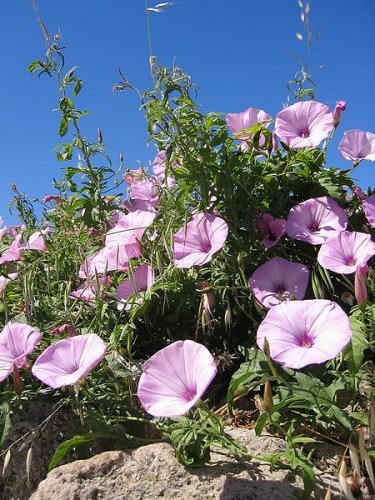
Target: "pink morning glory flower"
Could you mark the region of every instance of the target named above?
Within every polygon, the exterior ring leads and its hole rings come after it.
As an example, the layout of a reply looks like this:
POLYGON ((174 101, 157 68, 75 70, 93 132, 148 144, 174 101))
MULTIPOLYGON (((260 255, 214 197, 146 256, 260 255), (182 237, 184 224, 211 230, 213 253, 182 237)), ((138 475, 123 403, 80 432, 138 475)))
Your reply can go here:
POLYGON ((282 142, 291 148, 317 147, 321 142, 329 136, 334 127, 333 120, 333 116, 328 106, 315 101, 300 101, 284 109, 278 113, 275 123, 275 132, 282 142))
POLYGON ((287 234, 292 238, 304 241, 311 244, 321 244, 329 238, 346 229, 348 222, 348 218, 345 210, 338 205, 336 201, 329 197, 321 197, 307 200, 297 205, 290 210, 287 220, 286 229, 287 234))
POLYGON ((249 286, 257 299, 264 307, 269 308, 277 305, 284 301, 292 298, 300 300, 304 298, 308 284, 309 278, 309 271, 307 267, 301 264, 289 261, 280 257, 274 257, 259 267, 252 275, 249 280, 249 286))
POLYGON ((145 169, 142 165, 140 168, 136 169, 128 169, 126 173, 123 175, 124 181, 130 185, 146 177, 146 171, 145 169))
POLYGON ((151 288, 154 283, 154 276, 152 268, 149 264, 142 264, 136 268, 136 269, 129 279, 120 284, 116 291, 116 296, 118 301, 117 306, 118 310, 130 310, 133 304, 139 304, 143 301, 143 297, 137 295, 141 292, 145 292, 151 288), (135 300, 128 300, 132 298, 135 300))
POLYGON ((359 232, 354 232, 344 231, 326 241, 321 247, 318 254, 317 259, 321 266, 336 273, 343 274, 350 274, 355 272, 358 267, 365 266, 367 262, 375 253, 375 244, 371 239, 371 235, 359 232))
POLYGON ((130 197, 132 201, 132 205, 127 205, 128 208, 131 207, 131 211, 139 210, 148 211, 154 211, 158 203, 158 191, 156 179, 155 177, 151 177, 146 179, 137 181, 132 184, 130 188, 130 197))
POLYGON ((22 243, 21 242, 22 235, 18 234, 14 239, 11 244, 9 248, 3 254, 0 258, 0 264, 4 264, 9 262, 22 260, 23 257, 22 254, 26 247, 26 244, 22 243))
POLYGON ((55 389, 68 385, 74 385, 87 376, 90 371, 99 364, 106 354, 106 345, 102 339, 96 334, 86 334, 72 337, 55 342, 45 349, 33 365, 32 370, 33 375, 47 385, 55 389))
POLYGON ((7 228, 6 226, 2 227, 4 222, 2 217, 0 215, 0 243, 2 239, 5 234, 6 234, 7 228))
POLYGON ((362 204, 366 217, 368 221, 371 226, 375 227, 375 193, 367 198, 362 198, 362 204))
POLYGON ((191 220, 174 235, 174 263, 177 268, 190 268, 195 265, 202 266, 211 260, 214 254, 218 252, 224 245, 228 234, 228 226, 224 220, 211 214, 200 213, 193 216, 191 220))
POLYGON ((337 304, 328 300, 320 299, 315 300, 293 301, 284 302, 270 310, 258 328, 257 337, 257 343, 260 348, 264 349, 264 341, 266 337, 269 344, 271 358, 286 367, 294 369, 299 369, 311 364, 319 364, 335 358, 351 339, 352 333, 348 316, 337 304))
POLYGON ((353 161, 356 164, 363 160, 375 161, 375 134, 373 133, 360 130, 347 130, 344 134, 342 139, 338 147, 341 155, 344 159, 353 161))
POLYGON ((98 296, 101 300, 105 297, 105 293, 103 287, 110 286, 111 282, 110 277, 101 277, 96 280, 94 279, 84 283, 76 290, 70 293, 69 297, 75 299, 79 299, 85 302, 91 306, 95 306, 98 296), (97 281, 99 286, 99 291, 97 285, 97 281))
POLYGON ((60 202, 63 198, 61 196, 57 195, 47 195, 40 201, 43 203, 52 202, 50 201, 60 202))
POLYGON ((15 322, 13 323, 8 323, 0 334, 0 381, 6 379, 13 370, 23 367, 25 364, 27 355, 31 353, 39 342, 42 337, 42 333, 28 325, 15 322))
POLYGON ((166 167, 165 163, 167 158, 167 152, 166 150, 162 150, 157 153, 152 164, 154 175, 162 180, 164 180, 165 169, 166 167))
POLYGON ((57 326, 51 329, 51 335, 53 336, 57 336, 61 335, 66 334, 70 337, 72 337, 78 335, 78 331, 70 324, 64 324, 60 326, 57 326))
MULTIPOLYGON (((87 258, 85 262, 80 266, 79 275, 80 278, 94 277, 97 274, 103 274, 108 272, 117 271, 127 272, 129 267, 128 264, 130 258, 128 250, 129 248, 125 245, 116 245, 111 247, 104 247, 87 258)), ((133 247, 131 247, 133 251, 131 253, 132 256, 139 256, 141 252, 139 246, 137 246, 138 251, 136 254, 133 247)))
MULTIPOLYGON (((166 164, 167 152, 166 150, 161 150, 156 155, 152 166, 154 174, 160 183, 164 183, 166 181, 167 187, 172 190, 176 185, 175 179, 170 175, 168 175, 166 180, 165 177, 166 164)), ((175 168, 179 165, 175 160, 170 167, 175 168)))
POLYGON ((4 236, 14 237, 15 236, 18 234, 23 232, 26 228, 27 227, 23 224, 19 225, 10 226, 3 229, 5 229, 4 236))
POLYGON ((125 245, 129 247, 129 255, 134 251, 137 258, 139 255, 139 244, 145 231, 153 222, 156 216, 155 212, 136 210, 120 218, 119 222, 111 229, 106 234, 105 242, 107 247, 111 247, 119 245, 125 245))
POLYGON ((0 293, 4 291, 6 286, 10 281, 15 279, 17 277, 18 273, 11 273, 6 276, 0 276, 0 293))
POLYGON ((339 124, 341 119, 341 113, 346 110, 346 102, 342 100, 338 101, 337 100, 335 108, 333 112, 333 117, 334 125, 336 128, 339 124))
POLYGON ((262 213, 259 217, 254 224, 255 228, 263 237, 263 243, 266 248, 271 248, 278 242, 285 232, 286 226, 286 221, 283 219, 276 219, 271 215, 267 213, 262 213))
POLYGON ((198 402, 217 373, 216 365, 213 357, 207 349, 202 345, 190 340, 176 342, 159 351, 146 361, 138 386, 138 396, 142 405, 148 413, 155 417, 176 417, 184 415, 198 402))
POLYGON ((272 116, 271 116, 262 110, 249 107, 246 111, 239 113, 230 113, 226 115, 226 121, 229 128, 236 137, 238 139, 245 140, 245 141, 249 139, 249 134, 243 133, 241 135, 241 131, 251 128, 254 124, 264 122, 267 127, 272 120, 272 116))
POLYGON ((33 233, 32 233, 29 238, 27 243, 26 248, 32 250, 37 250, 43 252, 47 251, 47 248, 44 241, 42 232, 38 231, 33 233))

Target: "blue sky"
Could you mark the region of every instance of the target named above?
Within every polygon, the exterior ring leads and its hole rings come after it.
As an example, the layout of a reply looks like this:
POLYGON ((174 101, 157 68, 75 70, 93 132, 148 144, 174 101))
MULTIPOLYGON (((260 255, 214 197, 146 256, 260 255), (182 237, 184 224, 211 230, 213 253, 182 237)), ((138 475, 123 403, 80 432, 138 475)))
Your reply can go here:
MULTIPOLYGON (((164 13, 151 15, 151 26, 153 49, 158 61, 167 66, 175 59, 199 87, 198 99, 204 111, 239 112, 250 106, 260 108, 275 116, 287 98, 286 84, 301 66, 290 53, 295 53, 305 62, 307 57, 303 44, 296 39, 295 32, 303 30, 297 0, 179 0, 164 13)), ((131 93, 113 93, 112 86, 117 82, 119 67, 136 87, 143 89, 152 86, 149 71, 144 1, 136 0, 38 0, 41 16, 50 33, 60 29, 66 47, 67 68, 78 65, 78 74, 84 81, 84 88, 76 103, 78 108, 91 110, 91 116, 81 121, 84 135, 95 141, 97 127, 101 128, 105 142, 109 144, 109 152, 115 164, 121 151, 129 168, 137 168, 138 161, 147 162, 154 157, 155 148, 146 146, 146 124, 136 95, 131 93)), ((15 222, 7 207, 11 196, 10 183, 14 182, 32 199, 52 192, 51 180, 62 176, 53 150, 60 141, 58 130, 59 114, 53 111, 58 101, 56 83, 47 77, 38 78, 25 71, 32 60, 44 57, 44 46, 40 30, 28 0, 0 0, 0 61, 2 73, 0 88, 2 98, 0 114, 0 212, 7 224, 15 222)), ((312 50, 310 63, 318 89, 316 99, 333 107, 336 100, 346 100, 348 107, 330 150, 329 164, 345 169, 350 165, 337 154, 337 144, 345 130, 355 128, 375 132, 375 67, 373 51, 375 44, 375 0, 310 0, 313 32, 321 31, 321 37, 312 50)), ((373 185, 375 164, 364 161, 357 169, 356 176, 361 186, 373 185)))

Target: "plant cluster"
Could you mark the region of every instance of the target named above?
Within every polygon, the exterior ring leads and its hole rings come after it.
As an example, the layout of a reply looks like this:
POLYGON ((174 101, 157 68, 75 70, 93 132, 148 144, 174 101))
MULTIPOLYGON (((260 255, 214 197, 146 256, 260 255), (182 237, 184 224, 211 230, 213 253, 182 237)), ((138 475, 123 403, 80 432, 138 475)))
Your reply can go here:
MULTIPOLYGON (((46 34, 47 58, 31 63, 29 71, 56 78, 59 89, 60 137, 73 137, 55 150, 65 176, 54 184, 57 192, 42 198, 43 216, 39 224, 32 203, 14 187, 13 206, 18 210, 21 226, 1 229, 0 313, 4 328, 0 335, 1 445, 11 426, 11 413, 23 399, 49 397, 63 405, 70 398, 81 418, 82 429, 58 449, 50 465, 54 467, 69 449, 102 437, 116 445, 147 442, 147 431, 152 423, 174 444, 178 459, 187 466, 199 465, 209 459, 211 445, 222 446, 237 455, 247 452, 224 432, 223 416, 237 420, 239 402, 246 400, 257 434, 265 429, 285 437, 288 447, 284 453, 262 459, 302 474, 308 492, 315 482, 310 457, 300 445, 327 438, 360 451, 369 475, 375 422, 373 350, 375 336, 374 272, 370 265, 375 254, 375 195, 371 189, 365 194, 355 185, 352 173, 361 160, 375 161, 375 134, 359 130, 345 131, 339 147, 342 157, 352 162, 346 171, 326 164, 326 153, 347 104, 340 100, 333 111, 299 88, 296 102, 280 111, 275 119, 265 111, 251 108, 238 114, 201 113, 196 102, 196 87, 179 67, 168 69, 152 63, 153 89, 139 94, 150 138, 157 151, 152 168, 124 169, 122 156, 116 168, 108 156, 100 129, 94 143, 82 135, 80 122, 87 112, 77 109, 74 101, 83 87, 74 67, 66 72, 60 37, 46 34), (120 191, 127 184, 127 195, 120 191)), ((115 90, 135 89, 123 76, 115 90)))

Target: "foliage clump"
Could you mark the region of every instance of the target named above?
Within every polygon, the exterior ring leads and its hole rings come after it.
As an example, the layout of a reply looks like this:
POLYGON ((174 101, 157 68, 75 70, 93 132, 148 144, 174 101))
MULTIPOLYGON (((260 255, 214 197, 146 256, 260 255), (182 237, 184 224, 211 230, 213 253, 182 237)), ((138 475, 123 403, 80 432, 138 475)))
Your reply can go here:
MULTIPOLYGON (((50 398, 63 406, 69 399, 81 418, 82 428, 57 450, 51 468, 72 448, 102 438, 115 447, 145 443, 152 423, 175 445, 178 459, 192 467, 209 459, 211 445, 223 446, 235 454, 247 453, 224 432, 222 416, 236 420, 239 403, 245 401, 257 435, 265 429, 286 437, 287 452, 263 459, 275 465, 289 468, 303 475, 307 491, 312 489, 314 480, 310 453, 305 455, 299 445, 326 439, 360 448, 363 460, 371 454, 372 436, 368 437, 369 453, 363 445, 363 428, 372 430, 375 422, 373 394, 374 374, 372 359, 375 327, 374 281, 372 268, 374 228, 372 190, 365 194, 357 188, 351 174, 360 160, 372 159, 355 157, 353 167, 343 170, 326 164, 326 153, 345 106, 330 111, 327 106, 305 98, 314 97, 298 88, 297 102, 277 115, 274 133, 270 128, 273 117, 252 108, 239 114, 202 113, 196 101, 196 88, 181 68, 152 65, 153 88, 139 95, 147 122, 150 143, 158 149, 152 169, 125 170, 122 157, 116 167, 107 154, 100 130, 94 142, 83 136, 80 123, 86 112, 75 107, 82 85, 75 68, 66 71, 60 37, 46 35, 47 51, 45 60, 35 61, 28 67, 31 72, 55 77, 59 88, 60 138, 72 137, 55 150, 65 175, 53 184, 57 192, 42 199, 43 215, 39 223, 32 203, 14 187, 13 207, 17 210, 22 226, 1 230, 1 291, 0 312, 3 325, 26 325, 44 334, 37 345, 9 365, 1 383, 2 446, 11 425, 11 414, 23 398, 50 398), (136 396, 138 382, 150 356, 180 340, 202 344, 214 357, 217 374, 205 395, 207 404, 200 401, 183 418, 151 420, 136 396), (322 310, 331 303, 345 316, 345 341, 312 363, 297 362, 293 367, 281 360, 277 342, 269 338, 260 340, 259 328, 276 308, 287 311, 291 301, 307 304, 306 299, 322 310), (105 359, 83 379, 66 382, 55 391, 41 384, 32 368, 40 353, 61 340, 96 334, 107 345, 105 359), (290 289, 283 284, 269 292, 277 304, 260 300, 251 276, 274 258, 296 264, 306 278, 305 285, 290 289), (320 253, 326 242, 348 232, 362 234, 370 248, 365 256, 353 246, 351 257, 352 274, 333 272, 320 253), (282 119, 287 121, 290 112, 306 123, 297 140, 290 140, 293 119, 284 135, 282 119), (295 235, 290 219, 300 210, 301 226, 308 219, 316 224, 295 235), (309 113, 315 113, 314 123, 324 114, 320 140, 314 139, 309 113), (330 221, 322 228, 322 204, 330 221), (312 242, 311 234, 322 238, 312 242)), ((327 320, 322 344, 343 333, 327 320)), ((312 348, 316 338, 307 330, 297 348, 312 348)), ((123 76, 115 90, 134 89, 123 76)), ((373 145, 372 133, 362 139, 373 145)))

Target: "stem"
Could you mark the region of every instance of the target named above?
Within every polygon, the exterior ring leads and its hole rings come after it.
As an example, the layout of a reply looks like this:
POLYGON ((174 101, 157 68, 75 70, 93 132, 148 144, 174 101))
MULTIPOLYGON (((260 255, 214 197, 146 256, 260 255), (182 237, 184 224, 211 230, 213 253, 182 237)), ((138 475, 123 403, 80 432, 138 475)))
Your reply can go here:
POLYGON ((83 413, 83 409, 81 403, 79 399, 79 389, 80 391, 79 383, 75 383, 77 384, 74 384, 74 393, 76 406, 79 414, 80 420, 81 425, 84 426, 85 424, 84 416, 83 413))

